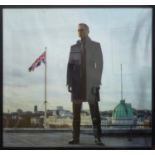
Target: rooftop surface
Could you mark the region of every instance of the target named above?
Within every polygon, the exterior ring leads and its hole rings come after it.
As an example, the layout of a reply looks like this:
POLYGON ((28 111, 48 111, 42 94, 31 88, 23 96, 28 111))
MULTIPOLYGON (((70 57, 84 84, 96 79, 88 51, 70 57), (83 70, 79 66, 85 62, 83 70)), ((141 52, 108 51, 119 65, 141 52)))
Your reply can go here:
MULTIPOLYGON (((95 145, 94 141, 94 137, 91 131, 87 133, 87 131, 91 130, 85 130, 85 132, 82 131, 80 137, 80 144, 78 145, 72 145, 68 144, 68 142, 72 137, 72 133, 70 129, 68 131, 67 129, 60 131, 62 130, 44 130, 47 132, 43 132, 43 130, 34 130, 32 129, 27 131, 26 129, 14 130, 16 129, 12 129, 7 130, 4 130, 3 135, 3 146, 6 147, 25 147, 42 148, 63 148, 91 148, 89 149, 97 148, 101 149, 108 148, 115 148, 119 147, 125 148, 130 147, 134 148, 144 147, 142 148, 147 148, 151 147, 151 135, 147 134, 147 135, 142 134, 138 135, 131 136, 128 134, 124 135, 118 134, 103 134, 102 137, 102 142, 106 145, 104 146, 99 146, 95 145)), ((114 132, 118 131, 116 130, 116 128, 114 132)))

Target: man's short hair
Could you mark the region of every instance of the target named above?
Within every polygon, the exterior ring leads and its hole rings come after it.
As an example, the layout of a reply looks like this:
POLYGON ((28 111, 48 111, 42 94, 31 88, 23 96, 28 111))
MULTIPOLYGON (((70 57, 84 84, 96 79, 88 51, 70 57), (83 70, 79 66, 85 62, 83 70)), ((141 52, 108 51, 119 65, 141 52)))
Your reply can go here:
POLYGON ((89 33, 89 26, 88 25, 84 23, 80 23, 79 26, 84 26, 87 30, 89 33))

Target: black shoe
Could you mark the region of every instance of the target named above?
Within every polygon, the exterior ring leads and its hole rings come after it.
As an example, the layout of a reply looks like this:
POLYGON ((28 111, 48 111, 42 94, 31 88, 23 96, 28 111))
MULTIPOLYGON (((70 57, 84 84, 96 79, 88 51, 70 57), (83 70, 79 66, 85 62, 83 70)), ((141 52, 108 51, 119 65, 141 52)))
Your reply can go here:
POLYGON ((102 143, 101 139, 97 138, 95 138, 95 143, 96 145, 100 145, 104 146, 104 143, 102 143))
POLYGON ((69 140, 69 144, 79 144, 79 140, 74 140, 74 139, 70 141, 69 140))

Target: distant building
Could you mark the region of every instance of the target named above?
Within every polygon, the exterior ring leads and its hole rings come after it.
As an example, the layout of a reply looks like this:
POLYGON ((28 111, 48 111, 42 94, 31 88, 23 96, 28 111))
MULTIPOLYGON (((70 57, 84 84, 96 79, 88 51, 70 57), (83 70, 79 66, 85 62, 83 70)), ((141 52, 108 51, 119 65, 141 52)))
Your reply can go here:
POLYGON ((57 110, 53 110, 52 113, 53 116, 56 116, 57 114, 57 110))
POLYGON ((68 117, 63 117, 53 116, 49 116, 47 120, 49 126, 52 127, 54 126, 59 127, 71 127, 72 125, 72 118, 68 117))
POLYGON ((34 127, 43 127, 43 119, 40 117, 31 117, 30 122, 31 122, 31 126, 34 127))
POLYGON ((88 110, 81 110, 81 115, 86 115, 86 116, 90 115, 90 111, 88 110))
POLYGON ((115 125, 129 126, 134 125, 136 124, 136 120, 134 114, 133 109, 131 105, 132 104, 129 104, 125 103, 125 100, 120 100, 120 102, 115 108, 112 113, 112 124, 115 125))
POLYGON ((24 113, 23 112, 23 110, 21 109, 17 109, 17 113, 20 114, 24 113))
POLYGON ((68 110, 63 109, 63 107, 62 106, 58 106, 56 111, 56 115, 62 117, 72 117, 72 113, 68 110))
POLYGON ((38 112, 38 108, 36 104, 34 107, 34 113, 37 113, 38 112))
POLYGON ((63 110, 63 106, 57 106, 57 110, 63 110))
POLYGON ((39 111, 36 113, 40 116, 44 116, 44 111, 39 111))

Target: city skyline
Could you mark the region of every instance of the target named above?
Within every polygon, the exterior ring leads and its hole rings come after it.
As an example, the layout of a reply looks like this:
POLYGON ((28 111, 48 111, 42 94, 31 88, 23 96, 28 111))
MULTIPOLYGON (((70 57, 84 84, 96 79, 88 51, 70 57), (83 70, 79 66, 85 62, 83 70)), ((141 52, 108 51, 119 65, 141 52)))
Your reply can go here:
MULTIPOLYGON (((33 109, 34 105, 38 105, 44 112, 44 66, 43 64, 33 72, 28 72, 28 68, 32 63, 44 50, 45 46, 47 47, 47 64, 48 68, 47 73, 47 93, 48 109, 54 109, 60 105, 72 111, 72 104, 70 98, 70 93, 67 92, 66 81, 66 72, 69 53, 71 45, 75 44, 78 39, 77 32, 78 23, 84 22, 88 24, 90 28, 90 37, 94 40, 100 42, 103 53, 104 65, 102 80, 101 91, 100 96, 101 100, 99 104, 101 111, 112 109, 118 104, 121 98, 120 87, 120 64, 123 63, 123 79, 124 97, 127 103, 131 103, 134 108, 147 109, 151 109, 152 102, 151 99, 151 68, 152 70, 151 61, 151 48, 152 10, 148 8, 128 9, 125 9, 3 9, 3 44, 4 50, 3 59, 4 75, 3 73, 4 93, 3 102, 4 112, 10 111, 14 111, 17 107, 21 107, 24 111, 33 109)), ((83 102, 83 108, 88 110, 88 104, 83 102)))
MULTIPOLYGON (((37 106, 37 112, 44 112, 44 109, 39 109, 39 108, 36 104, 33 108, 34 109, 25 110, 19 107, 15 110, 14 111, 10 111, 8 108, 8 111, 3 111, 3 113, 13 113, 19 111, 17 110, 22 110, 22 112, 33 112, 31 113, 35 112, 35 107, 37 106)), ((47 113, 48 111, 52 111, 52 110, 54 111, 58 110, 58 107, 62 107, 64 111, 65 110, 72 112, 72 110, 70 109, 66 109, 61 105, 58 106, 53 109, 47 109, 47 113)), ((139 111, 137 110, 144 111, 153 111, 149 109, 136 109, 132 107, 133 109, 139 111)), ((100 110, 100 112, 105 112, 112 111, 115 109, 110 109, 106 110, 100 110)), ((82 109, 82 111, 89 111, 89 107, 88 109, 82 109)))

